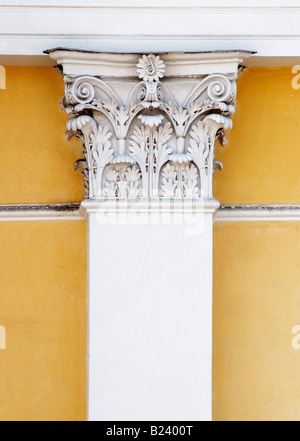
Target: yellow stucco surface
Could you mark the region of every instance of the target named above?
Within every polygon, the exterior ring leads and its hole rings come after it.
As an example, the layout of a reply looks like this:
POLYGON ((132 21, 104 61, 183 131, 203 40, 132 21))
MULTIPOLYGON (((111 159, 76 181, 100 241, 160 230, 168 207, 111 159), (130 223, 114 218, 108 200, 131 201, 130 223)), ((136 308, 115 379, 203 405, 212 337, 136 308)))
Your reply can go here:
POLYGON ((86 337, 87 333, 86 304, 86 244, 87 240, 86 223, 79 222, 48 222, 0 223, 1 256, 0 261, 0 325, 6 328, 7 349, 0 351, 0 373, 1 385, 0 420, 84 420, 86 416, 86 337))
POLYGON ((75 173, 72 166, 76 160, 82 157, 80 144, 74 139, 67 141, 65 137, 66 128, 65 124, 69 117, 58 107, 64 92, 63 82, 54 68, 12 67, 6 67, 7 90, 0 90, 0 137, 1 159, 2 165, 0 183, 0 204, 39 203, 49 203, 79 201, 84 198, 83 179, 80 172, 75 173))
MULTIPOLYGON (((229 142, 225 147, 216 147, 216 157, 224 163, 224 171, 215 173, 214 186, 214 195, 224 204, 273 204, 300 203, 300 175, 298 171, 300 128, 300 90, 294 90, 291 84, 293 76, 290 68, 250 68, 238 79, 238 101, 233 130, 228 132, 229 142)), ((73 172, 73 163, 82 156, 80 143, 74 139, 68 142, 65 138, 65 126, 68 116, 58 107, 64 92, 63 82, 54 68, 7 67, 7 90, 0 90, 0 137, 1 155, 3 166, 1 175, 0 196, 0 204, 25 203, 48 203, 78 201, 84 199, 83 180, 80 172, 73 172)))
POLYGON ((240 76, 238 84, 237 112, 233 119, 234 125, 232 131, 228 131, 228 144, 224 147, 217 147, 216 156, 224 165, 223 172, 215 172, 214 187, 214 196, 223 204, 300 204, 300 176, 299 169, 300 147, 300 90, 293 90, 291 68, 250 68, 240 76))
POLYGON ((215 420, 300 420, 300 351, 292 349, 292 328, 296 325, 300 325, 300 297, 299 293, 300 279, 299 263, 300 259, 300 223, 221 223, 214 226, 214 309, 213 406, 215 420))
MULTIPOLYGON (((81 420, 86 418, 86 268, 87 231, 85 222, 18 222, 0 224, 1 257, 0 262, 0 324, 7 330, 7 350, 0 350, 0 369, 1 387, 0 420, 81 420)), ((300 227, 298 223, 225 223, 215 225, 214 268, 214 410, 214 419, 219 420, 252 420, 300 419, 300 352, 291 349, 292 327, 300 323, 299 269, 300 255, 300 227)), ((290 68, 250 68, 239 77, 237 112, 227 146, 216 148, 216 157, 224 163, 223 173, 216 172, 214 179, 214 195, 223 204, 283 204, 300 203, 299 143, 300 139, 300 92, 291 87, 292 76, 290 68)), ((80 172, 73 172, 73 162, 81 157, 81 146, 76 140, 66 141, 65 124, 68 118, 58 107, 64 91, 58 73, 52 68, 8 67, 7 72, 7 90, 0 90, 0 140, 2 164, 0 187, 0 204, 47 203, 80 201, 84 198, 83 179, 80 172)))

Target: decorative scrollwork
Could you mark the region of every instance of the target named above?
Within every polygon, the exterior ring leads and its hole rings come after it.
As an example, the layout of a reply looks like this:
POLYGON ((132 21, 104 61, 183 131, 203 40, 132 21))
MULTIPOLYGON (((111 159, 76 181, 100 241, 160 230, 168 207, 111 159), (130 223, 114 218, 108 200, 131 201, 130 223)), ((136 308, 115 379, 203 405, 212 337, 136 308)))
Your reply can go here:
POLYGON ((87 197, 91 199, 108 198, 174 198, 195 199, 203 196, 212 198, 212 178, 214 169, 221 168, 220 163, 214 159, 214 145, 217 137, 224 141, 226 137, 223 131, 232 127, 230 116, 235 111, 236 75, 215 74, 190 79, 191 88, 181 89, 182 79, 178 82, 164 78, 166 67, 161 57, 150 54, 139 59, 137 66, 137 78, 132 87, 132 78, 122 87, 122 83, 116 87, 116 82, 89 76, 65 77, 66 94, 63 100, 63 107, 72 117, 68 123, 68 136, 76 135, 82 142, 84 147, 84 158, 76 162, 76 168, 82 169, 86 183, 87 197), (182 90, 187 90, 185 99, 182 90))
POLYGON ((232 91, 231 90, 231 84, 229 80, 224 76, 220 77, 220 78, 215 80, 210 83, 207 89, 208 96, 210 100, 218 102, 226 102, 229 98, 232 91))
POLYGON ((94 99, 95 95, 95 90, 93 86, 89 83, 87 82, 83 82, 79 84, 76 84, 77 87, 73 92, 76 97, 78 102, 81 103, 85 103, 90 102, 94 99))

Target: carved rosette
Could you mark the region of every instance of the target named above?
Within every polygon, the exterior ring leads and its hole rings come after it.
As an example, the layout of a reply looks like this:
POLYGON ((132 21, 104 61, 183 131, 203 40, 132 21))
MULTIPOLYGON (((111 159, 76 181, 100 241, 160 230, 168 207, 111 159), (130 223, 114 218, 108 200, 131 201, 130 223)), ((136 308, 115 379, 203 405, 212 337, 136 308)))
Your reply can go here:
POLYGON ((223 142, 226 138, 223 131, 232 128, 231 115, 235 110, 236 84, 236 75, 213 74, 194 78, 186 92, 179 84, 164 79, 166 67, 161 57, 150 54, 142 57, 138 62, 136 79, 126 82, 131 85, 125 101, 124 94, 118 93, 120 86, 101 78, 89 76, 71 77, 65 76, 66 92, 61 105, 71 117, 67 125, 69 137, 74 135, 82 142, 84 157, 75 163, 75 168, 81 168, 86 182, 86 195, 87 199, 146 198, 178 198, 192 200, 201 198, 212 199, 212 179, 215 168, 222 168, 221 162, 214 160, 214 147, 217 137, 223 142))

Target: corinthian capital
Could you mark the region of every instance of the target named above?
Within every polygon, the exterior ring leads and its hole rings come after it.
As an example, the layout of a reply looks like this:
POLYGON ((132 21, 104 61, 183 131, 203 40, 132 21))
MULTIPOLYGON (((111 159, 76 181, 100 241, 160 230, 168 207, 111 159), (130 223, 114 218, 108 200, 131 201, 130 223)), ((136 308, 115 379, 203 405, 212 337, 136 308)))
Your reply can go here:
POLYGON ((86 181, 86 197, 91 200, 125 198, 133 199, 172 198, 187 199, 212 198, 212 179, 215 167, 222 168, 222 164, 214 158, 215 139, 220 138, 223 143, 226 138, 223 131, 232 128, 231 115, 235 112, 236 82, 239 65, 250 54, 245 52, 196 53, 190 54, 183 53, 158 55, 114 54, 100 54, 74 51, 57 50, 49 52, 62 68, 66 91, 61 106, 70 116, 67 126, 69 137, 76 136, 83 144, 83 157, 75 163, 75 168, 81 168, 86 181))

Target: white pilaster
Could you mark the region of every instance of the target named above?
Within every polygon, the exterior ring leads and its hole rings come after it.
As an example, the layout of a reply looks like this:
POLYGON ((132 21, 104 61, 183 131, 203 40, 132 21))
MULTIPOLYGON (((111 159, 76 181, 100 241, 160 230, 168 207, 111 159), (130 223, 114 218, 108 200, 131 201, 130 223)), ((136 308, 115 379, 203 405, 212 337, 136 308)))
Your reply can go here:
POLYGON ((131 207, 120 212, 97 203, 83 202, 83 208, 87 211, 89 226, 89 402, 89 420, 131 420, 176 421, 211 420, 212 300, 212 218, 217 204, 208 207, 192 207, 191 211, 183 208, 167 213, 157 207, 131 207))
POLYGON ((219 205, 212 197, 212 178, 214 169, 223 167, 214 157, 215 139, 226 140, 224 130, 231 128, 231 114, 235 111, 236 83, 239 64, 248 53, 237 52, 149 55, 123 54, 105 54, 60 50, 49 53, 62 67, 67 90, 61 106, 72 116, 68 124, 68 136, 76 135, 83 143, 85 157, 76 162, 76 168, 82 168, 86 184, 86 198, 81 207, 89 222, 88 268, 89 284, 88 401, 89 420, 156 420, 187 421, 211 419, 212 299, 212 234, 213 216, 219 205))

